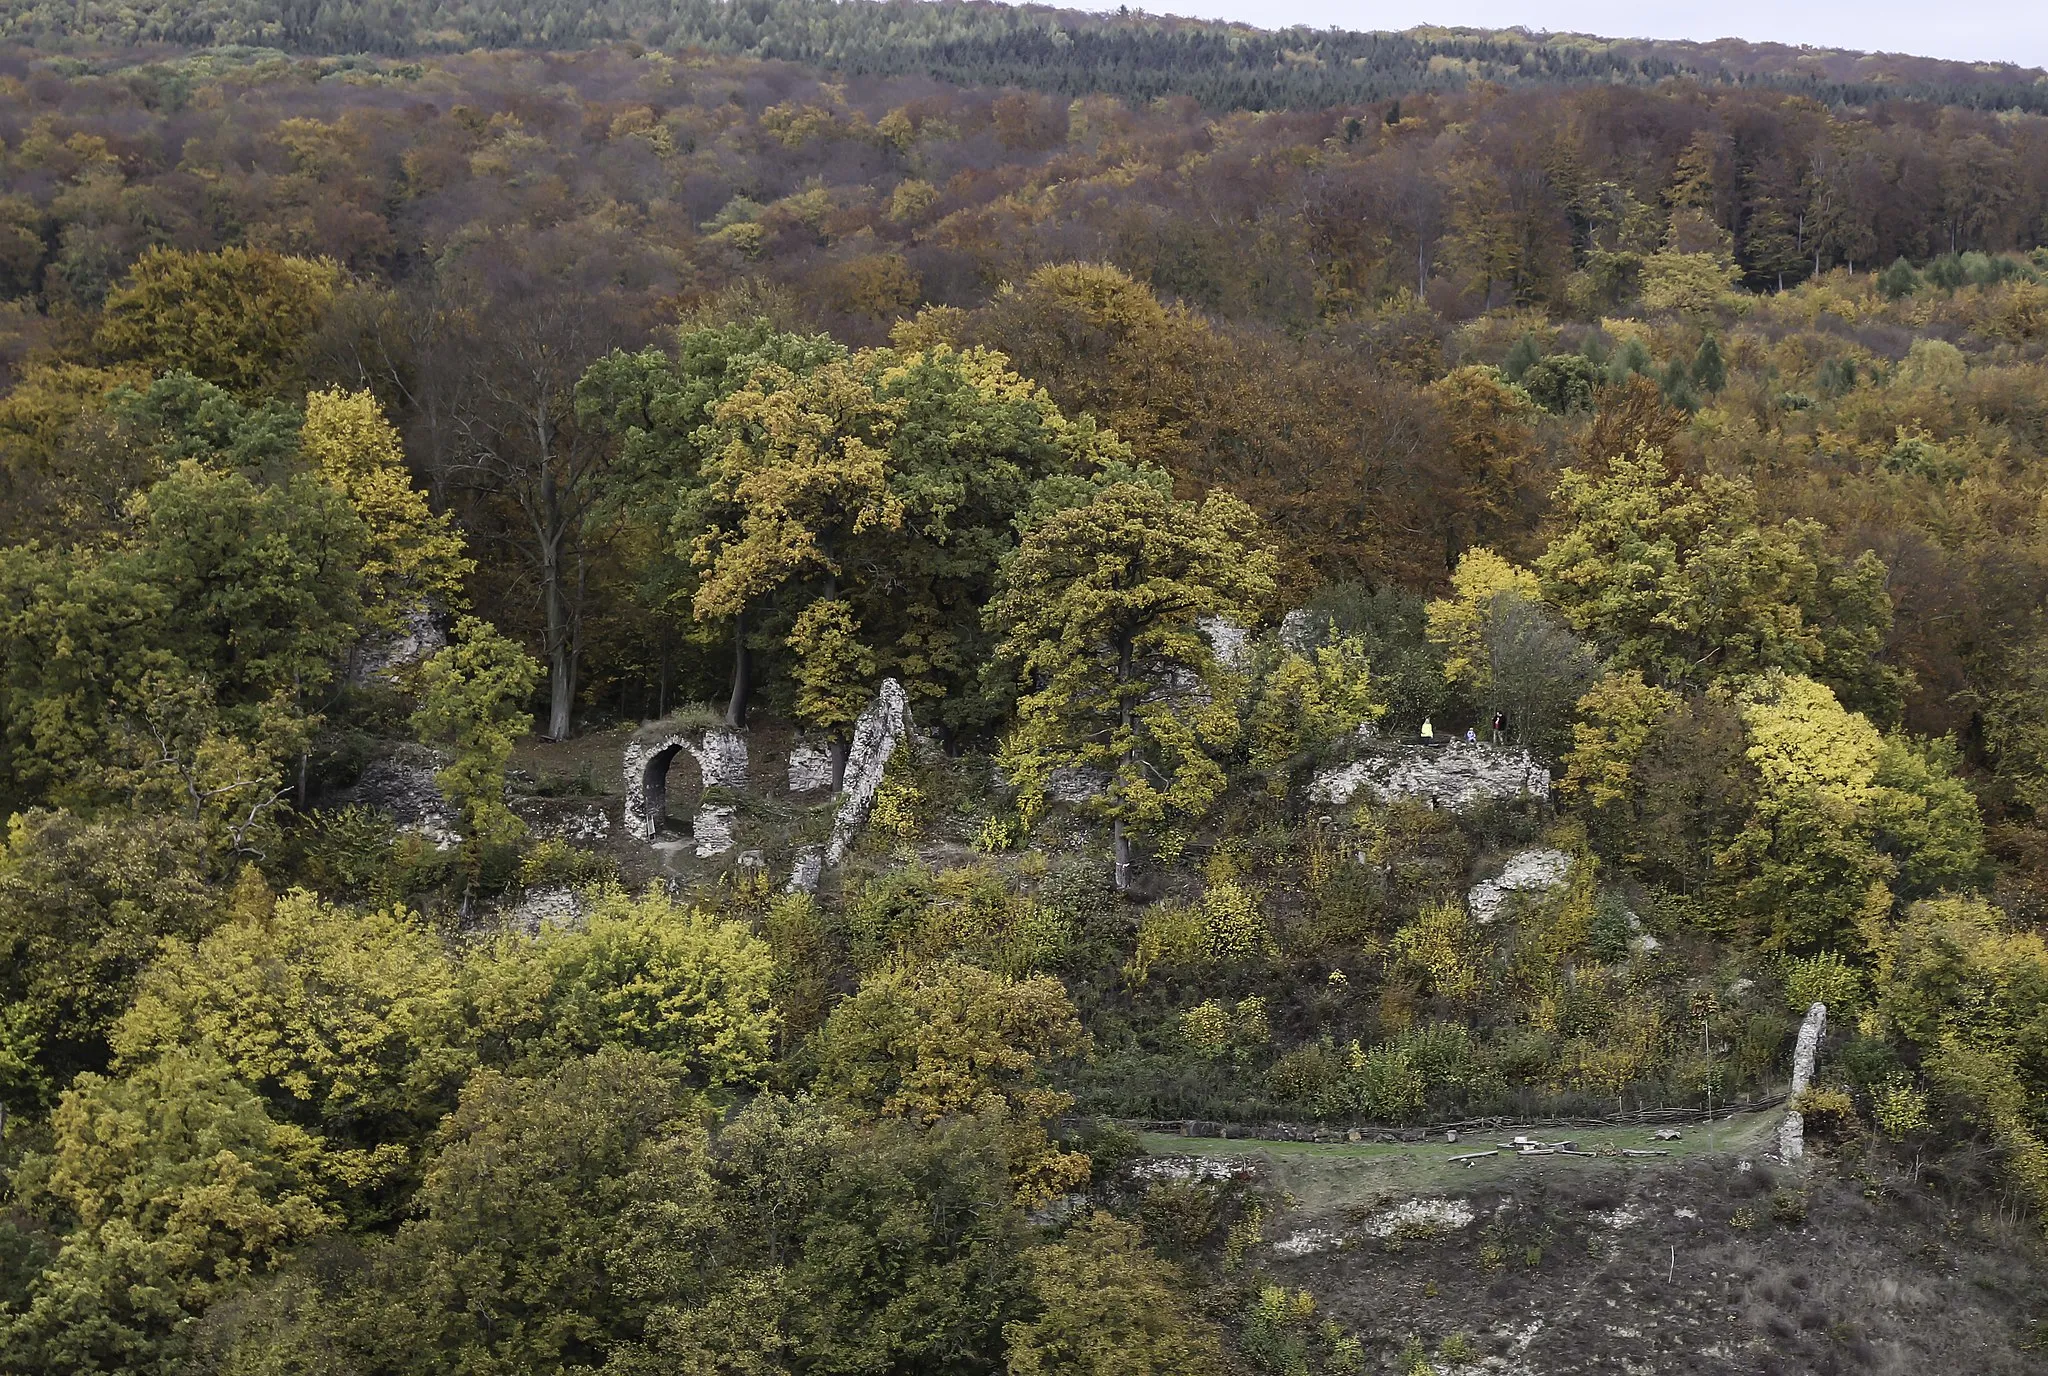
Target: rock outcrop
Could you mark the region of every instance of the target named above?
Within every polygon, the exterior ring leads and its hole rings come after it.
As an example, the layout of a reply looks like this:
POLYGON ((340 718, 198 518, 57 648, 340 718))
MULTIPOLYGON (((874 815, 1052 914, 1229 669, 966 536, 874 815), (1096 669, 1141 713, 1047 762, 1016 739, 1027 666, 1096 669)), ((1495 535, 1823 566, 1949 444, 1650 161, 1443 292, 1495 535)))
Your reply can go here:
POLYGON ((786 780, 788 791, 793 794, 813 793, 831 788, 833 783, 833 763, 830 751, 824 746, 814 741, 800 739, 793 746, 787 761, 786 780))
POLYGON ((908 737, 911 727, 907 692, 896 679, 884 679, 876 695, 855 726, 842 787, 842 797, 821 863, 827 867, 839 864, 866 821, 894 750, 908 737))
POLYGON ((347 801, 385 810, 403 830, 420 834, 444 852, 461 844, 457 814, 440 789, 435 775, 446 761, 424 746, 406 746, 370 762, 347 795, 347 801))
POLYGON ((1803 1158, 1803 1113, 1796 1107, 1799 1096, 1810 1087, 1820 1045, 1826 1030, 1826 1005, 1816 1001, 1809 1008, 1802 1023, 1795 1045, 1788 1105, 1779 1129, 1779 1157, 1787 1163, 1803 1158))
POLYGON ((433 609, 420 603, 405 613, 396 632, 366 637, 351 654, 347 677, 351 686, 362 687, 376 681, 392 682, 405 670, 419 664, 447 646, 448 639, 433 609))
POLYGON ((1521 851, 1509 857, 1500 876, 1475 884, 1468 895, 1468 905, 1473 918, 1480 923, 1490 923, 1498 917, 1511 893, 1535 894, 1557 888, 1567 881, 1571 858, 1559 850, 1538 848, 1521 851))
POLYGON ((1411 800, 1458 811, 1488 800, 1549 799, 1551 774, 1527 751, 1481 743, 1452 742, 1441 746, 1390 746, 1377 748, 1355 760, 1321 770, 1310 783, 1310 797, 1317 802, 1344 806, 1364 794, 1384 802, 1411 800))

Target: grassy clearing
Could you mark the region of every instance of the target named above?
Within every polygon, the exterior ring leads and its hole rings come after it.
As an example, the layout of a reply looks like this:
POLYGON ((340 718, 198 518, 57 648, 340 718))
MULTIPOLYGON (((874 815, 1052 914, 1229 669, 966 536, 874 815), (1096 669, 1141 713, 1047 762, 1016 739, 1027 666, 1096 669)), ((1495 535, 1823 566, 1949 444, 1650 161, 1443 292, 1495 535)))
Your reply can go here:
POLYGON ((1324 1144, 1238 1139, 1187 1138, 1164 1134, 1142 1134, 1141 1141, 1151 1154, 1244 1159, 1259 1162, 1274 1183, 1310 1210, 1340 1207, 1392 1192, 1455 1189, 1519 1181, 1552 1173, 1654 1169, 1688 1159, 1723 1154, 1752 1155, 1766 1146, 1780 1116, 1775 1109, 1699 1124, 1679 1125, 1680 1139, 1655 1141, 1656 1126, 1617 1126, 1586 1129, 1506 1128, 1495 1131, 1461 1133, 1458 1142, 1324 1144), (1665 1150, 1669 1155, 1648 1157, 1518 1156, 1508 1152, 1463 1164, 1450 1158, 1495 1147, 1519 1134, 1549 1140, 1572 1140, 1584 1151, 1665 1150))

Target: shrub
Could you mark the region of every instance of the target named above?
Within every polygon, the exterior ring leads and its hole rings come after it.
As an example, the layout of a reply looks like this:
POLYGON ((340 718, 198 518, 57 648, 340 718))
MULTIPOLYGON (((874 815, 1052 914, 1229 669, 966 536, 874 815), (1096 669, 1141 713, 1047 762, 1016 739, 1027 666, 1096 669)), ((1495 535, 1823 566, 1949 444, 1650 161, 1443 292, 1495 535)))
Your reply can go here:
POLYGON ((1812 1087, 1801 1093, 1791 1106, 1803 1115, 1806 1131, 1821 1138, 1839 1140, 1853 1133, 1860 1126, 1853 1099, 1846 1090, 1836 1087, 1812 1087))
POLYGON ((610 857, 598 852, 579 848, 560 838, 548 838, 534 845, 521 857, 518 873, 520 886, 528 889, 565 884, 587 884, 615 878, 617 866, 610 857))
POLYGON ((1353 1042, 1349 1068, 1351 1099, 1357 1111, 1367 1118, 1393 1122, 1404 1121, 1419 1112, 1424 1104, 1427 1085, 1424 1075, 1415 1065, 1407 1047, 1390 1042, 1366 1051, 1353 1042))
POLYGON ((1204 1060, 1220 1059, 1228 1049, 1229 1017, 1223 1006, 1212 999, 1183 1012, 1180 1021, 1182 1039, 1191 1053, 1204 1060))
POLYGON ((1143 985, 1153 965, 1174 966, 1191 964, 1206 958, 1209 949, 1207 924, 1202 910, 1176 901, 1169 900, 1150 906, 1141 916, 1136 950, 1122 972, 1133 985, 1143 985))
POLYGON ((926 796, 914 782, 891 773, 886 775, 875 795, 869 821, 870 829, 879 835, 892 838, 904 845, 914 844, 923 833, 926 796))
POLYGON ((1595 904, 1586 939, 1586 952, 1595 959, 1609 963, 1617 962, 1627 957, 1631 935, 1628 909, 1618 894, 1603 893, 1595 904))
POLYGON ((1914 1084, 1910 1077, 1900 1074, 1888 1079, 1872 1091, 1872 1113, 1879 1131, 1894 1141, 1926 1133, 1931 1127, 1930 1098, 1926 1091, 1914 1084))
POLYGON ((1281 1103, 1311 1108, 1319 1117, 1341 1112, 1344 1106, 1342 1092, 1348 1067, 1348 1060, 1327 1038, 1290 1049, 1267 1071, 1266 1082, 1269 1092, 1281 1103))
POLYGON ((1220 961, 1250 960, 1268 953, 1272 946, 1272 938, 1265 914, 1253 894, 1234 882, 1213 884, 1203 896, 1202 911, 1210 954, 1220 961))
POLYGON ((314 813, 299 837, 304 873, 321 891, 362 894, 378 889, 388 879, 394 866, 393 845, 398 832, 391 816, 383 810, 360 804, 351 804, 341 808, 314 813))
POLYGON ((1252 996, 1239 1001, 1232 1013, 1231 1024, 1231 1040, 1241 1057, 1265 1048, 1272 1041, 1272 1030, 1263 998, 1252 996))
POLYGON ((985 855, 992 855, 1008 850, 1014 841, 1013 826, 1009 820, 994 816, 984 818, 978 827, 972 841, 973 849, 985 855))
POLYGON ((585 930, 544 929, 538 938, 506 937, 486 955, 468 961, 464 970, 489 1058, 522 1068, 547 1067, 612 1044, 654 1052, 677 1064, 696 1082, 713 1088, 757 1082, 769 1066, 778 1019, 770 1000, 774 969, 771 947, 741 924, 692 908, 681 908, 652 887, 640 900, 616 890, 600 899, 585 930))
POLYGON ((1784 977, 1788 1003, 1794 1012, 1803 1014, 1814 1002, 1826 1003, 1831 1018, 1846 1019, 1861 1004, 1864 985, 1863 975, 1847 963, 1838 953, 1827 953, 1786 961, 1784 977))
POLYGON ((1462 902, 1452 899, 1426 905, 1412 922, 1397 930, 1390 947, 1400 965, 1424 980, 1437 995, 1459 1002, 1478 994, 1482 981, 1479 940, 1462 902))

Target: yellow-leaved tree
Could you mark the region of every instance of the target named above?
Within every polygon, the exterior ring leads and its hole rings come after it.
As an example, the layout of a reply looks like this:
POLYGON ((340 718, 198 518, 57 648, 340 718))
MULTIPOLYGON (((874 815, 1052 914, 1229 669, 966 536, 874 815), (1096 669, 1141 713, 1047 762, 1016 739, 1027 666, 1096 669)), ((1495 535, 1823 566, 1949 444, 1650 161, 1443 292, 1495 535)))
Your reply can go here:
POLYGON ((950 962, 921 972, 892 967, 865 977, 856 993, 834 1010, 822 1031, 818 1083, 820 1090, 864 1112, 929 1124, 955 1115, 971 1115, 1002 1125, 1019 1200, 1030 1206, 1070 1191, 1088 1180, 1088 1157, 1060 1150, 1047 1136, 1046 1126, 1073 1103, 1071 1097, 1043 1082, 1048 1062, 1087 1053, 1091 1043, 1061 982, 1048 976, 1013 979, 969 965, 950 962))
POLYGON ((153 375, 182 370, 244 397, 285 394, 303 385, 305 348, 343 283, 342 268, 330 260, 292 257, 260 249, 228 247, 209 254, 158 247, 143 253, 122 283, 108 295, 93 343, 108 362, 137 362, 153 375))
POLYGON ((367 547, 360 569, 365 609, 381 629, 395 629, 408 614, 425 605, 454 606, 461 602, 462 581, 475 566, 447 513, 436 513, 410 479, 399 434, 370 392, 332 389, 308 394, 300 437, 301 449, 320 481, 346 495, 362 523, 367 547))
POLYGON ((1141 480, 1112 482, 1079 504, 1049 513, 1032 525, 1005 567, 1001 589, 986 615, 1004 637, 1001 654, 1027 689, 1018 704, 1018 722, 998 756, 1031 811, 1038 805, 1054 770, 1079 768, 1107 775, 1107 785, 1085 805, 1112 823, 1116 885, 1128 888, 1131 828, 1157 828, 1173 817, 1199 818, 1223 792, 1226 781, 1220 758, 1240 740, 1241 674, 1221 658, 1202 625, 1210 617, 1254 623, 1275 597, 1277 563, 1250 508, 1226 492, 1213 492, 1200 504, 1175 500, 1165 475, 1149 469, 1141 480))
POLYGON ((1445 677, 1481 697, 1492 682, 1484 638, 1498 598, 1509 596, 1532 602, 1540 601, 1543 593, 1536 574, 1483 547, 1464 552, 1452 573, 1450 597, 1431 601, 1426 608, 1428 636, 1443 651, 1445 677))

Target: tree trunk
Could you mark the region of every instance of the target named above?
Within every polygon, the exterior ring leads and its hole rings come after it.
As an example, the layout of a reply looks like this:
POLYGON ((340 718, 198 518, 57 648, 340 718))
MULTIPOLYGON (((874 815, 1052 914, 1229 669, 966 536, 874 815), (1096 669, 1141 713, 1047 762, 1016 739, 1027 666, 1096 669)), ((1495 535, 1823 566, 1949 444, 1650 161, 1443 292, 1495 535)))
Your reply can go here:
POLYGON ((551 740, 562 741, 569 739, 571 734, 575 668, 574 657, 566 641, 550 645, 550 705, 548 735, 551 740))
POLYGON ((833 790, 835 794, 843 790, 850 752, 850 742, 843 738, 835 736, 828 742, 828 752, 832 767, 833 790))
POLYGON ((1113 823, 1114 878, 1115 888, 1118 893, 1128 893, 1130 885, 1129 878, 1131 858, 1130 842, 1126 834, 1124 821, 1119 817, 1113 823))
POLYGON ((735 618, 733 670, 725 724, 735 731, 746 727, 751 690, 751 656, 747 641, 746 619, 743 614, 735 618))

